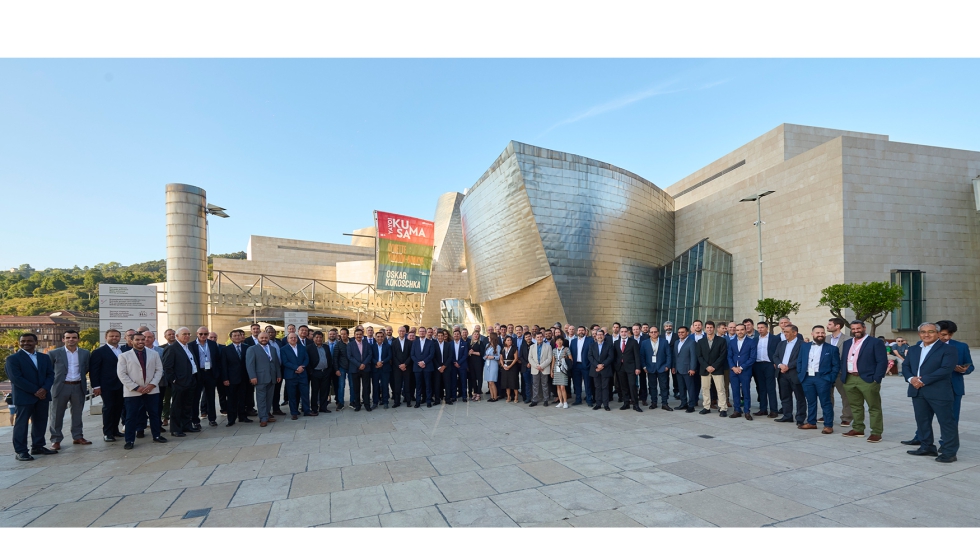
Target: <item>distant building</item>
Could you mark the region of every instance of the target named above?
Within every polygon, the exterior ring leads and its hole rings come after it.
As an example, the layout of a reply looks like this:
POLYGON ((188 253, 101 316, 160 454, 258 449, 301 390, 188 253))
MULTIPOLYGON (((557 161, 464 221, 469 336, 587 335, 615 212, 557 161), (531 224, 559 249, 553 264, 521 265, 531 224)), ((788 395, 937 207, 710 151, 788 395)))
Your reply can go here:
POLYGON ((93 313, 69 311, 59 311, 47 315, 31 316, 20 316, 0 315, 0 334, 13 330, 19 330, 32 332, 38 336, 38 348, 42 350, 63 346, 63 336, 66 331, 71 330, 81 331, 86 328, 98 327, 98 315, 93 313))

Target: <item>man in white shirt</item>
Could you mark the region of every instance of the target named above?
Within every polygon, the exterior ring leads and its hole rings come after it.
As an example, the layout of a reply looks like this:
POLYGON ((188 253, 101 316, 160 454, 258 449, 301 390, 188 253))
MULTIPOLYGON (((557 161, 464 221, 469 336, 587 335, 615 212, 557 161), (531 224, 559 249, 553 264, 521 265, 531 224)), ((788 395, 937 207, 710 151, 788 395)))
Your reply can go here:
POLYGON ((691 329, 691 335, 696 343, 706 334, 703 331, 703 322, 700 320, 696 320, 692 322, 691 329))
POLYGON ((55 375, 51 392, 52 404, 50 408, 49 427, 53 450, 60 450, 63 438, 62 428, 66 408, 71 407, 71 428, 73 445, 87 445, 92 443, 83 437, 83 427, 82 412, 87 391, 86 380, 89 370, 90 351, 78 347, 79 333, 74 330, 67 330, 63 336, 64 346, 50 351, 48 355, 52 361, 55 375))
POLYGON ((761 321, 756 324, 757 340, 756 362, 753 366, 753 374, 756 382, 759 399, 759 409, 754 415, 759 416, 767 416, 775 419, 781 403, 777 400, 777 390, 778 386, 775 367, 773 363, 773 356, 779 341, 769 333, 768 325, 765 321, 761 321))
MULTIPOLYGON (((837 348, 839 352, 839 358, 843 360, 843 343, 850 338, 842 332, 846 322, 842 319, 834 317, 828 320, 826 328, 827 338, 827 342, 837 348)), ((853 420, 853 414, 845 391, 843 382, 838 378, 835 382, 835 388, 841 399, 841 426, 850 426, 853 420)), ((834 391, 831 391, 831 405, 836 407, 835 402, 834 391)), ((820 417, 819 421, 825 420, 820 417)))

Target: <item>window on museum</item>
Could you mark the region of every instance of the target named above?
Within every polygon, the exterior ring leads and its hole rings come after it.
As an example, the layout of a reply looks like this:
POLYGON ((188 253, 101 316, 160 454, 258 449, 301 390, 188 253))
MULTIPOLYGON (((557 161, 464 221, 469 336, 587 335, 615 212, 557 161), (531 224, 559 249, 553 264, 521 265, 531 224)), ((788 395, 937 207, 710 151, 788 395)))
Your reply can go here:
POLYGON ((925 297, 924 284, 925 273, 917 270, 896 270, 891 273, 891 283, 903 287, 903 294, 900 306, 892 311, 892 331, 909 330, 915 330, 924 320, 925 297))

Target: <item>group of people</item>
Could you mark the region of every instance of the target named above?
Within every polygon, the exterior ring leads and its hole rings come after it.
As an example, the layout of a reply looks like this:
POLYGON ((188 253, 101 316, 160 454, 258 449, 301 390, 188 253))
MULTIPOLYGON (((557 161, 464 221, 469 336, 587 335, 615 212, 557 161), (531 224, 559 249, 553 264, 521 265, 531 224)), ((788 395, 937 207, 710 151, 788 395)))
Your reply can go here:
POLYGON ((867 335, 864 322, 831 318, 825 326, 814 326, 806 339, 786 316, 771 334, 767 322, 718 323, 696 320, 689 326, 663 325, 663 331, 647 324, 577 327, 557 323, 552 327, 495 324, 485 336, 477 324, 471 333, 461 324, 448 329, 404 326, 375 330, 370 326, 322 331, 289 324, 281 340, 273 327, 251 324, 249 333, 233 329, 225 346, 218 343, 216 334, 201 326, 194 341, 189 328, 164 331, 165 344, 156 344, 154 333, 145 329, 127 331, 125 344, 120 345, 122 333, 112 328, 105 333, 105 344, 91 353, 78 347, 78 332, 67 331, 63 346, 46 354, 36 352, 36 336, 28 332, 20 338, 21 351, 6 358, 17 410, 13 443, 18 460, 33 460, 32 454, 54 454, 61 448, 64 413, 70 408, 72 444, 89 445, 82 432, 81 413, 90 379, 93 395, 102 397, 103 441, 113 442, 121 436, 130 450, 149 426, 153 442, 165 443, 164 428, 175 438, 201 430, 202 419, 217 427, 217 414, 227 415, 227 426, 257 418, 263 428, 280 417, 316 416, 348 408, 347 395, 353 410, 410 406, 418 407, 482 400, 486 386, 489 401, 567 407, 582 404, 608 411, 614 395, 622 405, 618 409, 642 412, 641 405, 670 412, 669 396, 679 401, 679 409, 737 419, 767 417, 806 430, 822 428, 823 434, 833 434, 835 393, 841 398, 840 426, 849 427, 844 437, 865 437, 867 407, 871 444, 880 441, 884 429, 879 386, 888 369, 889 354, 901 361, 918 426, 915 436, 901 443, 917 446, 910 454, 933 456, 943 463, 957 460, 959 407, 964 390, 963 376, 974 371, 968 345, 952 339, 957 326, 949 320, 919 326, 920 344, 887 349, 883 341, 867 335), (932 417, 940 420, 940 449, 934 443, 932 417), (753 414, 751 388, 754 383, 758 408, 753 414), (45 447, 45 431, 49 423, 52 448, 45 447), (27 444, 28 422, 31 426, 30 452, 27 444))

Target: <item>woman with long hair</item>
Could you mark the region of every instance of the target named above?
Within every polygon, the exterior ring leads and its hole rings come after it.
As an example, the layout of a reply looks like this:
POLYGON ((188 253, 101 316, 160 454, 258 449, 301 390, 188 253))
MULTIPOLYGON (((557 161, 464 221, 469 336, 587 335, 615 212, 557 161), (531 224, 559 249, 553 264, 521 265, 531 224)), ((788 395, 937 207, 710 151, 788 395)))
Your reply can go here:
POLYGON ((512 337, 508 336, 504 338, 504 343, 500 354, 501 384, 506 393, 506 402, 518 402, 518 378, 521 365, 518 357, 518 353, 512 337))
POLYGON ((469 392, 473 401, 480 401, 482 392, 484 363, 483 356, 486 347, 482 340, 478 332, 474 332, 469 342, 468 357, 468 370, 469 392))
POLYGON ((554 338, 555 346, 553 364, 553 368, 551 376, 558 394, 559 401, 555 408, 568 408, 566 386, 568 382, 568 372, 571 366, 571 354, 569 350, 565 345, 565 339, 559 335, 554 338))
POLYGON ((488 386, 492 397, 487 402, 495 402, 498 400, 497 395, 497 383, 500 352, 499 339, 497 333, 491 332, 488 337, 488 341, 484 355, 484 359, 485 363, 483 372, 484 380, 488 382, 488 386))

